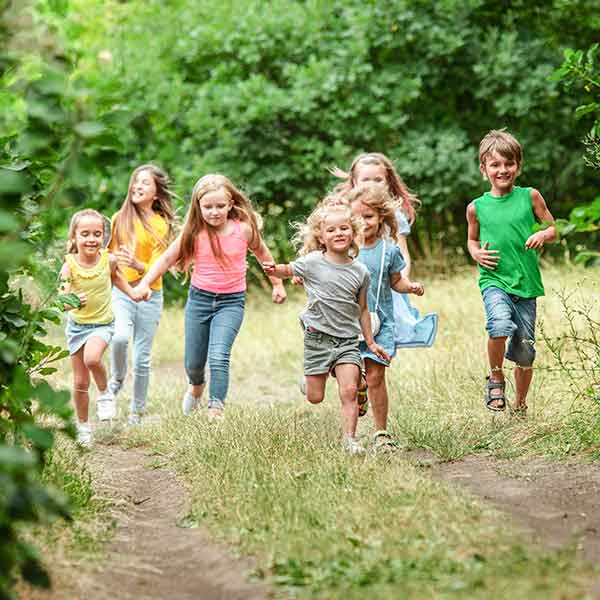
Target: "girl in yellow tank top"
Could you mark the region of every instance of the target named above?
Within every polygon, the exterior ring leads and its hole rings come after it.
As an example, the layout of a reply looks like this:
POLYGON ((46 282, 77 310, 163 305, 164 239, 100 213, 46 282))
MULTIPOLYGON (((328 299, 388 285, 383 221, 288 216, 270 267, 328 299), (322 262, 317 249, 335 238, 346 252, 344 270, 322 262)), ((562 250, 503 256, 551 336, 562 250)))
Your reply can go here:
POLYGON ((70 310, 66 331, 68 348, 71 356, 74 380, 73 396, 77 417, 77 441, 84 446, 91 446, 91 428, 89 422, 89 394, 90 374, 94 378, 99 394, 97 402, 99 420, 109 420, 115 416, 114 398, 107 388, 107 374, 101 358, 112 338, 114 317, 111 302, 112 283, 133 299, 137 299, 135 292, 117 270, 117 261, 102 246, 104 234, 104 219, 98 212, 88 209, 78 212, 72 217, 69 231, 68 252, 60 272, 61 291, 74 293, 78 298, 79 305, 76 309, 65 305, 65 310, 70 310))
MULTIPOLYGON (((109 247, 118 260, 126 280, 135 286, 150 267, 163 253, 171 239, 174 219, 167 175, 154 164, 146 164, 135 169, 131 177, 127 195, 120 209, 112 218, 112 234, 109 247)), ((115 319, 115 330, 111 345, 111 374, 108 389, 116 396, 122 389, 127 375, 128 347, 131 339, 133 346, 133 386, 130 403, 128 423, 133 426, 140 424, 145 411, 149 385, 151 349, 163 307, 162 279, 158 278, 153 284, 150 301, 137 304, 118 289, 113 289, 112 296, 115 319)))

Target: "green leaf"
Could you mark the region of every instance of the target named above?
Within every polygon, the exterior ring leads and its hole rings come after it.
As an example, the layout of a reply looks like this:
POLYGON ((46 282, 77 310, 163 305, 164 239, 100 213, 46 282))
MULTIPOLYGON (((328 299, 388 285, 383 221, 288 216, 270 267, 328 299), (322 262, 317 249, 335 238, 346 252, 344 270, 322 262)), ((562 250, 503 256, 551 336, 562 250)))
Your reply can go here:
POLYGON ((105 128, 103 124, 98 122, 88 121, 83 122, 79 123, 75 126, 75 130, 81 137, 86 138, 93 138, 98 136, 104 132, 105 128))
POLYGON ((46 450, 53 446, 54 437, 53 432, 47 429, 42 428, 33 424, 25 424, 22 429, 25 436, 38 448, 46 450))
POLYGON ((81 303, 80 299, 78 295, 74 293, 68 293, 66 294, 58 294, 56 298, 56 302, 60 305, 66 305, 70 306, 74 308, 81 308, 81 303))

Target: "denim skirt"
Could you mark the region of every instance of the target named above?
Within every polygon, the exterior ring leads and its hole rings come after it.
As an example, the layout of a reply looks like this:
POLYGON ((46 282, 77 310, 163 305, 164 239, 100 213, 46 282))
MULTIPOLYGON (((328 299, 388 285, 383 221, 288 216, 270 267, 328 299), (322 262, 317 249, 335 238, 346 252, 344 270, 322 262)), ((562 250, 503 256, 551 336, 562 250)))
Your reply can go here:
POLYGON ((69 317, 65 331, 67 339, 67 345, 70 356, 77 353, 82 346, 92 337, 101 337, 107 344, 110 344, 114 331, 114 321, 107 324, 79 324, 69 317))

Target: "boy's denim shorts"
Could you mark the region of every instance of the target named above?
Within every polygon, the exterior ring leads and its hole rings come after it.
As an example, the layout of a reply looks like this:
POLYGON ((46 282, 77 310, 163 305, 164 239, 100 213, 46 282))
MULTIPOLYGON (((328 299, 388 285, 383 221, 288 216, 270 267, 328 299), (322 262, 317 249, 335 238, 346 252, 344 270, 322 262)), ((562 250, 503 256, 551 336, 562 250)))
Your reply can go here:
POLYGON ((358 337, 344 338, 333 336, 322 332, 309 329, 304 332, 304 375, 316 375, 330 373, 340 364, 355 364, 361 369, 362 363, 359 347, 358 337))
POLYGON ((485 289, 482 293, 487 320, 486 329, 490 338, 509 337, 505 357, 523 367, 532 365, 536 354, 534 344, 535 340, 536 298, 525 298, 510 294, 499 288, 492 286, 485 289))

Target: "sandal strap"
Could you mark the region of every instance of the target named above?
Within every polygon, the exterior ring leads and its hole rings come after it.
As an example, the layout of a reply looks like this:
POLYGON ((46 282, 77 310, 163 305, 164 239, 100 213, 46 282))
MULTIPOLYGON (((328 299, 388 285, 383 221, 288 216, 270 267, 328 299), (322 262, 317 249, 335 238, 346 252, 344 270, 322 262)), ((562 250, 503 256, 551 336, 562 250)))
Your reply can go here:
POLYGON ((486 384, 486 388, 489 390, 495 389, 499 389, 504 390, 506 384, 505 380, 501 381, 495 381, 488 378, 488 382, 486 384))

